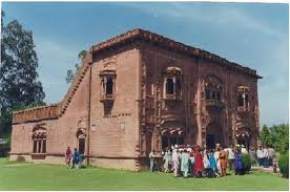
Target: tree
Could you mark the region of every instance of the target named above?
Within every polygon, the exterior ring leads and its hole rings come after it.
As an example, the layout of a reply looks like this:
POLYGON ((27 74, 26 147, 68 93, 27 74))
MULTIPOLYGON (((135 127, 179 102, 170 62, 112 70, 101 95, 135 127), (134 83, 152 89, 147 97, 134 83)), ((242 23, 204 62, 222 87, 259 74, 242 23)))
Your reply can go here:
POLYGON ((43 100, 45 96, 41 83, 38 79, 37 66, 38 68, 38 59, 34 49, 35 47, 33 40, 32 32, 25 30, 17 20, 13 20, 5 26, 1 26, 3 30, 1 36, 1 55, 0 78, 0 86, 1 116, 0 122, 2 129, 4 126, 5 131, 11 131, 11 112, 18 106, 24 107, 32 104, 35 105, 42 105, 44 104, 43 100))
POLYGON ((264 125, 260 134, 260 138, 263 144, 266 145, 274 147, 275 149, 276 150, 282 153, 287 153, 285 152, 289 151, 289 125, 287 124, 281 124, 279 125, 273 125, 273 126, 268 128, 266 125, 264 125))
POLYGON ((272 136, 271 136, 269 128, 265 125, 264 125, 260 134, 260 138, 262 142, 262 144, 268 146, 272 146, 272 136))
POLYGON ((272 127, 271 128, 272 141, 274 148, 278 151, 282 153, 289 151, 289 125, 287 124, 281 124, 279 125, 275 125, 272 127))
MULTIPOLYGON (((78 63, 74 65, 75 69, 76 70, 69 69, 68 71, 67 69, 66 83, 71 83, 74 78, 75 75, 80 68, 80 63, 79 65, 78 63)), ((86 50, 82 50, 82 52, 81 50, 78 56, 79 59, 81 60, 86 56, 87 52, 86 50)))

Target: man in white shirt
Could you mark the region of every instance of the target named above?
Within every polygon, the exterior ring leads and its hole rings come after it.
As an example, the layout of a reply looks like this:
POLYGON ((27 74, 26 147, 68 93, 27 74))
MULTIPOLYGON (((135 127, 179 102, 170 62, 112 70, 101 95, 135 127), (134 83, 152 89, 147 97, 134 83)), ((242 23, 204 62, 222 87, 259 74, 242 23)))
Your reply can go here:
POLYGON ((155 161, 156 155, 155 154, 155 150, 153 150, 149 153, 150 165, 150 171, 153 172, 155 167, 155 161))
POLYGON ((261 145, 260 144, 257 150, 257 157, 259 165, 259 166, 263 166, 264 164, 264 160, 265 156, 261 145))
POLYGON ((269 153, 268 146, 266 146, 266 148, 265 146, 263 150, 264 156, 264 166, 266 169, 269 165, 269 153))
POLYGON ((226 148, 225 151, 227 152, 228 158, 229 169, 232 170, 234 169, 233 164, 234 166, 234 157, 235 159, 234 155, 233 148, 229 147, 230 148, 226 148))

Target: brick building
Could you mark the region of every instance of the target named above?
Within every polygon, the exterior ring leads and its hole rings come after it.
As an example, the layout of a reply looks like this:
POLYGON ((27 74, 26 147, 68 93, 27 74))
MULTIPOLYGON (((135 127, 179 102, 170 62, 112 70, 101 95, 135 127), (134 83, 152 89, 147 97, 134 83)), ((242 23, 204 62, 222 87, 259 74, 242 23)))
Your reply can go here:
POLYGON ((257 81, 261 77, 257 75, 256 71, 229 61, 206 51, 176 42, 160 35, 140 29, 135 29, 93 46, 88 51, 76 76, 63 100, 57 104, 14 112, 10 159, 15 159, 21 156, 28 161, 52 163, 64 163, 64 152, 67 146, 76 147, 88 157, 88 163, 102 167, 106 167, 139 170, 144 166, 145 159, 152 148, 158 151, 167 146, 174 144, 196 144, 211 147, 217 142, 225 146, 232 144, 241 143, 248 145, 256 145, 259 128, 259 109, 258 104, 257 81))

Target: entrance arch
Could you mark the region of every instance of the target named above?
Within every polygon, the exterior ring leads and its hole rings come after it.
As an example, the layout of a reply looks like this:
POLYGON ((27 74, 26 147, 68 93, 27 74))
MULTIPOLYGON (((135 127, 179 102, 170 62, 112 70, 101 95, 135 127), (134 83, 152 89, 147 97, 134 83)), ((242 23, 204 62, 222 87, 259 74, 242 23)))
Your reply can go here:
POLYGON ((86 140, 86 136, 85 129, 78 129, 76 136, 77 136, 78 146, 79 152, 80 154, 84 154, 85 152, 86 140))
POLYGON ((223 130, 219 123, 213 122, 207 126, 206 133, 206 144, 207 148, 211 149, 215 148, 216 143, 220 143, 222 146, 224 145, 223 130))
POLYGON ((248 150, 250 146, 251 134, 250 129, 246 127, 241 127, 237 129, 235 137, 236 137, 237 144, 242 145, 244 145, 248 150))

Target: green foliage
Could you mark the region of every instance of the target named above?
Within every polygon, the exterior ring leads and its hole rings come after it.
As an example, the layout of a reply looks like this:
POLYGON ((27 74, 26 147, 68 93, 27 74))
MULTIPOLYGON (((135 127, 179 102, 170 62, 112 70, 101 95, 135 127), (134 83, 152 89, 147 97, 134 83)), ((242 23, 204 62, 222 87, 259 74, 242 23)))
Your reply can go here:
POLYGON ((244 172, 249 172, 251 169, 251 159, 249 154, 242 154, 242 160, 243 168, 244 172))
MULTIPOLYGON (((74 65, 75 70, 74 68, 74 70, 71 69, 67 70, 66 83, 71 83, 73 80, 75 75, 78 71, 80 68, 80 63, 79 65, 78 63, 74 65)), ((80 60, 84 59, 85 55, 86 57, 87 52, 86 50, 82 50, 82 52, 81 50, 78 56, 80 60)))
POLYGON ((272 146, 272 138, 269 128, 265 125, 264 125, 260 134, 260 138, 263 144, 264 145, 268 146, 272 146))
POLYGON ((272 127, 268 127, 265 125, 264 125, 260 134, 260 138, 262 142, 262 144, 274 147, 276 151, 278 151, 282 153, 284 153, 289 150, 289 125, 287 124, 282 124, 278 125, 273 125, 272 127))
POLYGON ((173 190, 183 191, 187 190, 194 191, 203 190, 210 191, 214 190, 241 191, 250 191, 254 190, 263 191, 269 191, 288 190, 288 180, 269 173, 257 172, 243 176, 231 174, 224 177, 219 177, 214 179, 204 178, 195 179, 197 178, 176 178, 171 174, 167 174, 155 172, 143 171, 138 172, 89 167, 85 169, 70 169, 61 165, 50 165, 40 164, 20 163, 16 162, 12 163, 7 161, 6 159, 0 158, 0 190, 38 190, 42 191, 47 190, 60 190, 64 191, 79 190, 122 190, 137 191, 144 190, 148 191, 173 190))
POLYGON ((283 177, 289 178, 289 154, 288 150, 285 154, 281 154, 279 160, 278 164, 279 164, 280 171, 283 177))
POLYGON ((24 29, 20 23, 16 20, 11 21, 6 25, 3 24, 3 20, 4 12, 2 12, 1 25, 2 30, 1 37, 1 54, 0 77, 0 133, 10 133, 11 129, 11 119, 13 110, 26 107, 32 104, 43 104, 43 100, 45 96, 41 83, 38 79, 37 66, 38 68, 38 59, 34 49, 35 47, 33 40, 32 32, 24 29))
POLYGON ((275 126, 271 127, 271 131, 273 147, 278 151, 282 153, 286 153, 284 152, 289 151, 289 125, 287 124, 282 124, 280 125, 273 125, 275 126))

